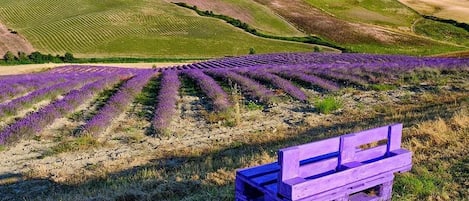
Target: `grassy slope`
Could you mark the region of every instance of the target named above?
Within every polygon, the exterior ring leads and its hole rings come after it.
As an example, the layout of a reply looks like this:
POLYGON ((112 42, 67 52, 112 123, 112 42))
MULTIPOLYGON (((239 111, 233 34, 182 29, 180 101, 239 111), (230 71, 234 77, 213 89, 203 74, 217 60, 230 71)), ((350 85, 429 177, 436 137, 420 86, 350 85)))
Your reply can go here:
POLYGON ((300 1, 274 0, 275 1, 257 0, 255 1, 268 6, 287 19, 308 33, 323 36, 344 45, 357 52, 401 54, 422 55, 428 55, 454 51, 459 51, 467 49, 467 47, 462 47, 452 43, 458 40, 449 40, 441 43, 436 41, 441 38, 428 38, 427 36, 433 37, 439 33, 433 32, 422 36, 412 32, 412 26, 414 21, 421 18, 417 14, 397 1, 382 0, 376 1, 367 0, 359 1, 350 0, 342 1, 335 0, 331 1, 310 0, 300 1), (291 10, 295 10, 304 14, 300 16, 291 14, 291 10), (316 8, 323 12, 315 11, 316 8))
POLYGON ((286 36, 304 36, 305 34, 298 30, 266 7, 259 4, 250 0, 177 0, 176 2, 183 2, 189 5, 193 5, 197 6, 201 10, 208 10, 235 18, 247 23, 264 33, 275 35, 286 36))
POLYGON ((161 0, 132 1, 128 0, 111 1, 69 0, 65 2, 56 0, 27 0, 23 1, 5 0, 0 6, 0 20, 24 35, 40 51, 54 54, 69 51, 80 57, 99 57, 122 56, 145 57, 218 57, 226 55, 236 55, 247 54, 250 47, 254 47, 257 53, 272 52, 299 51, 312 51, 312 46, 303 44, 282 42, 263 39, 249 35, 221 21, 197 16, 193 13, 161 0))
POLYGON ((374 0, 365 0, 361 1, 351 0, 333 0, 329 1, 315 0, 305 0, 310 4, 320 8, 340 18, 358 22, 368 23, 393 27, 408 30, 414 21, 419 18, 419 16, 396 1, 374 0))

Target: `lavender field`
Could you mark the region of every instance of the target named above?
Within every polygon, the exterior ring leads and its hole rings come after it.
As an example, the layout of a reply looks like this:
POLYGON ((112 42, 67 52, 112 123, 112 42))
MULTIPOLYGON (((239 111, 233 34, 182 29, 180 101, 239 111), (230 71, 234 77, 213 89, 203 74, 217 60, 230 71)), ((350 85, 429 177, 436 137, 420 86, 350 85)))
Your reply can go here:
POLYGON ((185 65, 154 69, 139 69, 98 66, 63 66, 38 73, 0 76, 0 174, 0 200, 26 199, 31 200, 233 200, 234 169, 275 160, 276 149, 394 122, 404 122, 404 145, 415 153, 415 171, 396 179, 395 198, 407 200, 462 198, 469 195, 463 178, 467 167, 467 146, 469 89, 469 59, 400 56, 395 55, 296 53, 229 57, 185 65), (454 173, 429 175, 425 173, 439 171, 441 167, 454 168, 454 173), (435 156, 435 147, 449 147, 447 151, 435 156), (434 158, 454 156, 450 161, 434 158), (444 128, 444 136, 433 136, 444 128))

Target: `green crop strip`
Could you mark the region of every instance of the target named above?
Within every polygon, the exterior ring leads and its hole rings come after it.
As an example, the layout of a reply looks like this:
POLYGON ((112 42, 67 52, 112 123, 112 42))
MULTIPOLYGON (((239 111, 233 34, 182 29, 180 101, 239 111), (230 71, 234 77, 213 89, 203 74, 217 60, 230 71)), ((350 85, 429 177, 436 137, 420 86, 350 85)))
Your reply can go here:
POLYGON ((191 6, 187 4, 182 2, 174 3, 179 6, 193 10, 199 15, 202 16, 215 18, 223 20, 228 23, 247 32, 256 36, 262 37, 264 38, 280 40, 298 42, 310 44, 314 44, 326 46, 337 49, 343 52, 351 52, 349 49, 345 48, 316 36, 294 37, 276 36, 267 34, 260 32, 248 24, 238 19, 233 18, 229 16, 218 14, 213 13, 213 11, 207 11, 209 10, 203 11, 198 9, 197 6, 191 6))

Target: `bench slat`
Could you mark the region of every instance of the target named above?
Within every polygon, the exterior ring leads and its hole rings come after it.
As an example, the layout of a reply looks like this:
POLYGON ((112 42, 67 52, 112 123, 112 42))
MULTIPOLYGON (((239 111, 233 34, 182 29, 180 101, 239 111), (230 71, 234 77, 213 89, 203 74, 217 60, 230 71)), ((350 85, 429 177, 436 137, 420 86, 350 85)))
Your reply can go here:
POLYGON ((272 163, 259 166, 243 169, 238 171, 238 174, 240 174, 247 178, 256 177, 274 172, 278 172, 280 169, 280 165, 276 162, 272 163))
MULTIPOLYGON (((392 171, 411 165, 411 153, 407 151, 397 155, 374 162, 375 163, 365 164, 361 166, 346 170, 330 175, 311 180, 309 180, 302 182, 295 182, 294 180, 290 180, 284 181, 284 185, 290 186, 291 190, 290 192, 280 192, 284 196, 292 200, 297 200, 307 196, 312 195, 319 193, 338 187, 343 186, 347 184, 352 182, 388 172, 394 172, 392 171)), ((284 188, 278 188, 281 189, 286 189, 284 188)))

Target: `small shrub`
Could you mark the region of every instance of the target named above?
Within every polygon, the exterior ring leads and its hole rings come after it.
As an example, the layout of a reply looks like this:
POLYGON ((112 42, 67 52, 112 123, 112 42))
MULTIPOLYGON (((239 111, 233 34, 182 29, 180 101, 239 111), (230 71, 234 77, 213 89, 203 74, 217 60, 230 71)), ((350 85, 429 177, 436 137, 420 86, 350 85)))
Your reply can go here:
POLYGON ((6 150, 5 146, 1 145, 0 146, 0 152, 6 150))
POLYGON ((249 54, 252 54, 250 55, 255 54, 256 54, 256 52, 254 48, 252 46, 249 50, 249 54))
POLYGON ((333 97, 327 97, 323 99, 315 101, 314 105, 320 113, 327 114, 328 114, 342 108, 343 104, 342 101, 337 98, 333 97))
POLYGON ((246 107, 247 110, 252 111, 257 110, 261 110, 265 107, 261 104, 259 104, 253 101, 248 101, 245 107, 246 107))

